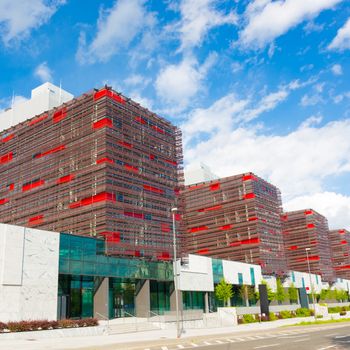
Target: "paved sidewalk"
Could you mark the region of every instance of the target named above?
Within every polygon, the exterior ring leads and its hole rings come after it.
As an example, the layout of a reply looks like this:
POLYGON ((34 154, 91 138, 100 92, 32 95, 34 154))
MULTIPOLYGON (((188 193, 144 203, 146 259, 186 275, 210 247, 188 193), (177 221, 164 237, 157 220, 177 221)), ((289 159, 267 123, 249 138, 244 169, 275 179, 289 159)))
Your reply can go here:
MULTIPOLYGON (((165 341, 176 341, 176 329, 159 330, 131 333, 112 335, 99 335, 51 338, 35 338, 28 331, 26 339, 2 339, 0 334, 0 350, 14 349, 19 350, 39 350, 90 349, 98 349, 104 346, 110 346, 109 349, 129 349, 133 347, 139 347, 147 343, 158 344, 165 341)), ((261 332, 268 330, 272 330, 282 326, 286 326, 298 323, 302 321, 312 321, 313 317, 302 318, 297 318, 273 321, 269 322, 248 324, 236 326, 227 327, 192 329, 185 330, 185 334, 182 334, 181 339, 188 339, 205 336, 229 334, 240 336, 238 334, 261 332)))

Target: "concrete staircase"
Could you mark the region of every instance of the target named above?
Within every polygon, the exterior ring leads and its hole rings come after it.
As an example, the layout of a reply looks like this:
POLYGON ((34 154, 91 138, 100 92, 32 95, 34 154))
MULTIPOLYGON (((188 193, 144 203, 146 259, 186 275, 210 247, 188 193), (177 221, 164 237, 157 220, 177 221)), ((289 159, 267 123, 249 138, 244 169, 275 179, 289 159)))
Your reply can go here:
POLYGON ((160 327, 152 323, 148 322, 141 322, 137 323, 133 322, 135 323, 125 323, 113 324, 109 325, 108 335, 109 333, 109 335, 125 333, 148 331, 154 330, 158 330, 161 328, 160 327))

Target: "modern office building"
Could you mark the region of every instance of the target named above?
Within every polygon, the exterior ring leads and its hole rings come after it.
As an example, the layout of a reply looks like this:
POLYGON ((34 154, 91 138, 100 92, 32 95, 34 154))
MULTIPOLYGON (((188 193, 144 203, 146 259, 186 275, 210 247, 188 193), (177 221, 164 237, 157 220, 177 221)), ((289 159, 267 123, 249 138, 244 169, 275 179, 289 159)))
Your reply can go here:
MULTIPOLYGON (((103 89, 91 91, 31 118, 0 132, 0 222, 99 238, 107 240, 106 254, 130 257, 144 257, 151 260, 169 260, 172 255, 172 207, 179 206, 176 198, 183 183, 181 131, 169 122, 105 86, 103 89)), ((19 108, 24 117, 25 109, 19 108)), ((0 120, 7 116, 1 115, 0 120)))
POLYGON ((340 229, 336 230, 330 230, 329 237, 331 246, 333 267, 335 273, 338 278, 350 279, 350 232, 345 229, 340 229))
POLYGON ((309 265, 312 273, 321 275, 324 281, 332 282, 336 279, 332 264, 332 260, 331 243, 329 237, 329 231, 327 219, 322 215, 311 209, 300 210, 284 213, 281 217, 283 229, 283 235, 285 247, 285 251, 287 259, 288 269, 297 271, 308 272, 309 265))
POLYGON ((188 252, 220 259, 256 264, 261 266, 264 274, 272 274, 283 275, 287 271, 284 252, 280 215, 282 210, 280 191, 273 185, 251 173, 247 173, 186 186, 184 192, 184 224, 186 228, 183 241, 188 252))

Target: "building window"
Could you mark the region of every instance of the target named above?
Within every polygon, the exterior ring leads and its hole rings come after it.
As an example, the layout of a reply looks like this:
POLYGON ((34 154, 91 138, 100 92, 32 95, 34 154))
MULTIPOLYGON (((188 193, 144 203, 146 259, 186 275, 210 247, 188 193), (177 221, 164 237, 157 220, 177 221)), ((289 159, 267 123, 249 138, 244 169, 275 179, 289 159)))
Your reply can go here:
POLYGON ((253 267, 250 268, 251 283, 253 285, 255 285, 255 272, 253 267))
POLYGON ((243 285, 243 274, 242 273, 238 273, 238 281, 239 285, 243 285))

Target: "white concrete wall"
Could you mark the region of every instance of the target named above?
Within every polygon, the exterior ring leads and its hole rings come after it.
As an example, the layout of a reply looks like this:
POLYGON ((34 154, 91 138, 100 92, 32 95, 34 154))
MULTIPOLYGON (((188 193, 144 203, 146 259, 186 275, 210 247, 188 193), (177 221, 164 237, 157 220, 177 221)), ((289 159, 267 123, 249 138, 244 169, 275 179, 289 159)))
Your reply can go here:
POLYGON ((345 279, 337 278, 336 282, 332 285, 331 289, 344 290, 349 292, 350 290, 350 281, 345 279))
POLYGON ((181 266, 178 262, 179 280, 179 290, 186 291, 214 291, 214 287, 212 265, 212 259, 208 257, 201 256, 189 254, 188 258, 189 260, 188 265, 181 266))
POLYGON ((57 316, 58 267, 59 259, 59 234, 54 232, 45 231, 3 224, 0 224, 0 321, 4 322, 13 321, 43 319, 54 320, 57 316))
POLYGON ((42 113, 60 105, 65 102, 72 100, 74 96, 66 91, 50 83, 45 83, 32 90, 30 99, 15 104, 12 108, 0 113, 0 132, 42 113))
MULTIPOLYGON (((289 273, 289 277, 285 280, 284 286, 289 287, 293 282, 294 284, 296 288, 303 288, 302 279, 304 279, 304 282, 307 293, 311 293, 310 276, 308 273, 296 271, 290 271, 289 273), (292 279, 292 272, 294 273, 295 282, 294 283, 292 279)), ((322 289, 322 279, 320 275, 312 274, 311 275, 311 282, 313 286, 315 293, 319 293, 322 289)))
POLYGON ((213 173, 209 167, 202 163, 194 163, 196 164, 191 164, 186 167, 184 175, 185 175, 185 184, 188 185, 204 182, 213 180, 218 179, 218 176, 213 173))
POLYGON ((239 262, 223 260, 223 272, 225 280, 229 283, 239 285, 238 273, 242 273, 243 280, 243 284, 248 285, 252 285, 252 281, 250 271, 251 267, 254 269, 255 281, 255 285, 257 286, 261 283, 262 279, 262 274, 260 265, 256 265, 239 262))

